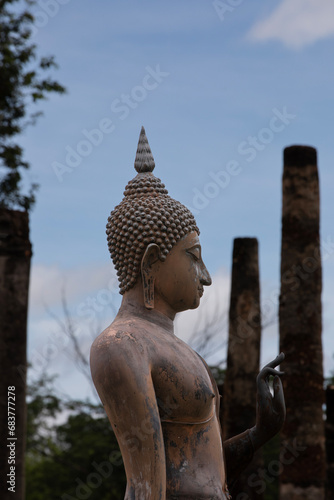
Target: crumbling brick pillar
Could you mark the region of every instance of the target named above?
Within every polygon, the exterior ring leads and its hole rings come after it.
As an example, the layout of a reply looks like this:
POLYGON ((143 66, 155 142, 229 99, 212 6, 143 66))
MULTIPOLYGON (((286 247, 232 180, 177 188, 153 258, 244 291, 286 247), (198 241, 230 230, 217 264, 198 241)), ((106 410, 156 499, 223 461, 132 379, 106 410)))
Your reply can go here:
MULTIPOLYGON (((261 333, 260 294, 258 252, 258 243, 256 238, 236 238, 234 241, 232 275, 229 316, 229 335, 226 378, 224 384, 224 394, 222 426, 225 440, 236 435, 255 425, 256 413, 256 379, 259 369, 261 333)), ((230 489, 233 498, 261 499, 262 495, 255 486, 258 469, 262 463, 261 452, 256 454, 253 461, 230 489)))
POLYGON ((326 389, 326 446, 327 468, 326 496, 326 500, 334 500, 334 385, 329 385, 326 389))
POLYGON ((0 462, 1 500, 24 500, 24 461, 26 418, 26 381, 25 377, 26 367, 26 332, 31 246, 29 239, 29 221, 27 212, 16 211, 0 208, 0 215, 0 425, 1 441, 0 462), (10 490, 14 478, 15 488, 10 490))
POLYGON ((287 356, 282 367, 285 373, 283 381, 287 410, 286 422, 281 433, 281 453, 282 471, 280 475, 280 500, 323 500, 325 493, 325 480, 326 470, 323 410, 322 406, 324 402, 322 344, 322 314, 321 301, 322 277, 319 232, 319 187, 316 149, 305 146, 292 146, 285 149, 284 154, 281 266, 281 289, 279 309, 280 349, 287 356))

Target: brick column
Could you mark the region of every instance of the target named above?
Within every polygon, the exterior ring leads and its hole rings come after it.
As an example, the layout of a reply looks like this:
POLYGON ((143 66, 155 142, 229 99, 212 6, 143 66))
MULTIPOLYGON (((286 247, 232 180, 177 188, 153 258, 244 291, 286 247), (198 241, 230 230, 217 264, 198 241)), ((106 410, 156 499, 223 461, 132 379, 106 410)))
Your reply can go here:
POLYGON ((26 329, 31 247, 29 239, 29 221, 27 212, 14 211, 1 208, 0 213, 0 423, 1 441, 0 464, 0 484, 2 500, 24 500, 24 462, 26 419, 26 405, 25 401, 26 389, 25 373, 26 369, 26 329), (15 407, 11 405, 12 412, 15 408, 15 434, 9 441, 8 416, 8 387, 16 387, 11 392, 15 394, 15 407), (9 481, 10 466, 15 467, 15 493, 7 489, 12 485, 6 481, 9 481), (9 464, 10 452, 14 462, 9 464), (11 448, 6 445, 12 443, 11 448))
MULTIPOLYGON (((222 423, 224 439, 227 439, 238 434, 255 425, 256 411, 256 380, 259 370, 261 331, 259 270, 258 257, 258 243, 256 238, 236 238, 234 242, 233 255, 232 278, 229 315, 229 332, 227 366, 226 378, 224 384, 224 409, 222 423)), ((262 495, 258 493, 258 489, 251 486, 255 482, 258 469, 262 465, 261 452, 256 455, 253 461, 241 475, 238 480, 231 489, 232 498, 262 499, 262 495), (249 481, 251 474, 253 479, 249 481)))
POLYGON ((319 187, 316 149, 305 146, 291 146, 284 150, 283 196, 281 266, 281 290, 279 310, 280 336, 280 350, 286 354, 283 382, 287 409, 286 422, 281 433, 281 458, 283 465, 283 470, 280 476, 280 500, 323 500, 326 472, 324 426, 322 406, 324 402, 322 346, 322 318, 321 301, 322 279, 319 234, 319 187))

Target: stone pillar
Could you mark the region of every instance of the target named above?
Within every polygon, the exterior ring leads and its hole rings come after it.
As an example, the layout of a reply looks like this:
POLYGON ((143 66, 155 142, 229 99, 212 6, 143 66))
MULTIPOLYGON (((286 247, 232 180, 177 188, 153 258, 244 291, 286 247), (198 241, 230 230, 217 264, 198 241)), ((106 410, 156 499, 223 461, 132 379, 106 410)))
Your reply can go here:
POLYGON ((280 475, 280 500, 323 500, 326 468, 323 411, 322 406, 324 402, 322 344, 321 334, 322 330, 321 298, 322 282, 319 231, 319 188, 316 149, 305 146, 292 146, 284 149, 283 198, 281 264, 281 291, 279 308, 280 348, 285 354, 283 383, 287 409, 287 418, 281 433, 281 453, 282 471, 280 475))
POLYGON ((334 385, 329 385, 326 389, 326 445, 327 467, 326 500, 334 500, 334 385))
MULTIPOLYGON (((31 245, 29 239, 29 222, 28 213, 0 208, 0 395, 0 431, 1 435, 0 468, 0 487, 2 500, 24 500, 24 461, 26 418, 26 405, 25 401, 26 389, 26 331, 31 245), (15 466, 15 493, 7 489, 12 485, 6 481, 12 479, 7 474, 14 470, 9 468, 15 466), (8 428, 8 415, 15 418, 15 430, 8 428), (8 404, 8 396, 9 392, 11 396, 9 407, 8 404), (8 459, 15 460, 8 463, 8 459)), ((10 424, 14 422, 11 417, 10 424)))
MULTIPOLYGON (((255 425, 256 413, 256 380, 259 370, 261 333, 260 297, 258 251, 258 243, 256 238, 237 238, 234 241, 232 275, 229 317, 229 335, 226 378, 224 384, 224 396, 222 426, 225 440, 238 434, 255 425)), ((262 495, 248 483, 256 484, 256 475, 261 463, 261 454, 257 454, 252 463, 241 475, 239 479, 231 489, 232 498, 262 499, 262 495), (248 481, 252 474, 252 481, 248 481)))

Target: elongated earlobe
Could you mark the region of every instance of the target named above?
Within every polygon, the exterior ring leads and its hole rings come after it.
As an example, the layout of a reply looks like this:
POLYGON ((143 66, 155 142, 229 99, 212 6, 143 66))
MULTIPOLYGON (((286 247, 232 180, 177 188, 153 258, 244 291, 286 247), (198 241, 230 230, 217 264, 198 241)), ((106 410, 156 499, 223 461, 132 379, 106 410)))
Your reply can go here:
POLYGON ((143 291, 144 295, 144 304, 147 309, 153 309, 154 307, 154 278, 151 273, 142 272, 143 291))
POLYGON ((141 273, 142 279, 144 300, 144 304, 147 309, 154 309, 154 275, 152 265, 159 260, 160 250, 157 244, 152 243, 147 247, 141 262, 141 273))

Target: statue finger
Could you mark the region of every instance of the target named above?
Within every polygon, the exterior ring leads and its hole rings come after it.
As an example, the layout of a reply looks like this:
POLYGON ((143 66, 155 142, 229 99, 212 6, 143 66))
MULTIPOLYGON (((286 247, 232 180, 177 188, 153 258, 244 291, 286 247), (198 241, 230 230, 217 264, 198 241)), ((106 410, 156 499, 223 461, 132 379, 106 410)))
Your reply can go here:
POLYGON ((257 377, 257 383, 259 384, 262 382, 267 380, 270 375, 275 376, 280 376, 284 375, 284 372, 280 371, 266 365, 260 372, 257 377))
POLYGON ((264 368, 268 367, 273 368, 281 364, 280 363, 285 359, 285 355, 284 353, 280 353, 276 358, 267 364, 264 368))
POLYGON ((283 387, 282 382, 279 376, 275 376, 273 384, 274 392, 273 404, 274 410, 278 413, 282 414, 282 417, 285 417, 285 413, 286 411, 284 395, 283 387))

